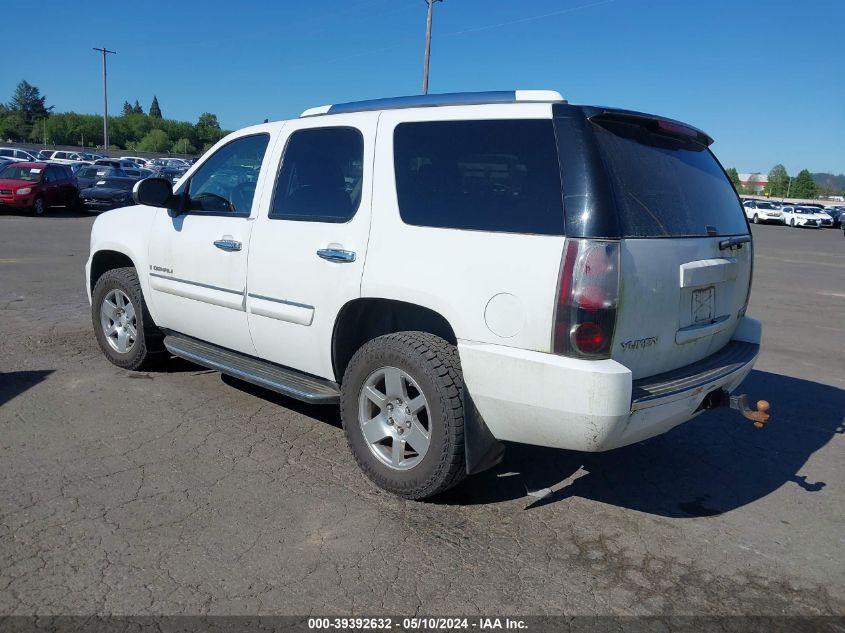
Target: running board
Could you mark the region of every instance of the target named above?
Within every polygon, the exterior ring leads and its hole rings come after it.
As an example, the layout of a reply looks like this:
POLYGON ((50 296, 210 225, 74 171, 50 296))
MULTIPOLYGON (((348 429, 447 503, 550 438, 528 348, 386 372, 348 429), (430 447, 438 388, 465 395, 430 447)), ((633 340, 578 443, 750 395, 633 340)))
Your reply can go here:
POLYGON ((225 374, 302 401, 314 404, 338 404, 340 397, 340 387, 334 382, 287 368, 180 334, 168 333, 164 340, 164 345, 171 354, 225 374))

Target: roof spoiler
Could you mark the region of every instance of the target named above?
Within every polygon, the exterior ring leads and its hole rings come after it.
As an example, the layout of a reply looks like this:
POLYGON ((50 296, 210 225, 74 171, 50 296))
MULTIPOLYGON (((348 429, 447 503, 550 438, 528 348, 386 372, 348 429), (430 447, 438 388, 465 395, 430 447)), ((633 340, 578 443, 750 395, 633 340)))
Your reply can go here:
POLYGON ((713 143, 714 139, 701 130, 685 123, 667 118, 633 111, 596 108, 589 108, 595 112, 588 112, 588 120, 598 124, 605 122, 613 122, 638 125, 646 128, 653 133, 695 141, 707 147, 713 143))

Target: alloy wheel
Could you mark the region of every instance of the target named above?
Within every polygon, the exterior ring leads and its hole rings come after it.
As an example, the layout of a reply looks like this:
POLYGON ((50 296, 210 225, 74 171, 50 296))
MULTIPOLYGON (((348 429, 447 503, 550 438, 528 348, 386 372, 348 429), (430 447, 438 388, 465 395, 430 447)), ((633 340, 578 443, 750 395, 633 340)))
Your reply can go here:
POLYGON ((382 463, 393 470, 406 471, 418 465, 428 452, 431 441, 431 427, 428 402, 418 385, 410 375, 397 367, 383 367, 372 373, 363 384, 359 394, 359 424, 365 440, 371 452, 382 463))
POLYGON ((102 302, 100 310, 100 321, 105 337, 112 349, 123 354, 128 353, 134 345, 137 339, 137 321, 135 308, 128 296, 121 289, 115 288, 107 293, 102 302))

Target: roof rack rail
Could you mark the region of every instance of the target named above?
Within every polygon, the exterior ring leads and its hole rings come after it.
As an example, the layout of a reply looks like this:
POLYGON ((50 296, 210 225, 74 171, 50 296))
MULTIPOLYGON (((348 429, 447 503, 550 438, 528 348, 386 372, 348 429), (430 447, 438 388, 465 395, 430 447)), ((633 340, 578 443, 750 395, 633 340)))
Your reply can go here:
POLYGON ((306 117, 331 114, 405 108, 462 105, 494 104, 532 102, 566 102, 559 92, 550 90, 512 90, 508 91, 465 92, 392 97, 313 107, 303 111, 300 117, 306 117))

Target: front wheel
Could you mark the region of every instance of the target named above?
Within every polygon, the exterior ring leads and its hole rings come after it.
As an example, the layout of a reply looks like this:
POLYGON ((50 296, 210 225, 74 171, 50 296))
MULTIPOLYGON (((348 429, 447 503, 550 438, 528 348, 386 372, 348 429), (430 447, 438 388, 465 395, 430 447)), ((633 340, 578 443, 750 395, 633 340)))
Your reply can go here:
POLYGON ((43 215, 46 209, 46 205, 43 197, 40 196, 35 199, 32 210, 35 215, 43 215))
POLYGON ((464 444, 463 380, 457 348, 441 338, 424 332, 402 332, 379 337, 363 345, 352 358, 343 376, 341 405, 342 421, 348 444, 359 466, 371 481, 384 490, 409 499, 423 499, 447 490, 461 481, 466 474, 464 444))
POLYGON ((162 333, 155 325, 146 306, 135 269, 127 267, 109 270, 98 279, 92 293, 92 321, 99 346, 110 362, 122 368, 132 370, 146 368, 166 357, 162 333))
POLYGON ((760 222, 759 215, 755 213, 753 217, 753 223, 755 224, 759 224, 760 222))

